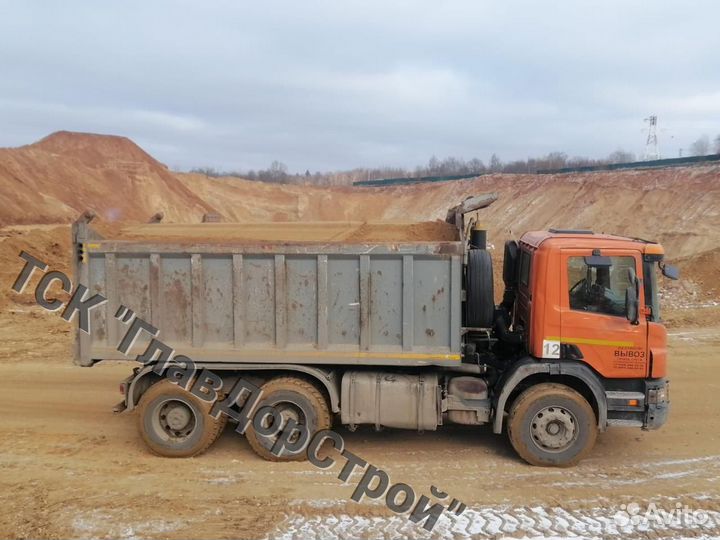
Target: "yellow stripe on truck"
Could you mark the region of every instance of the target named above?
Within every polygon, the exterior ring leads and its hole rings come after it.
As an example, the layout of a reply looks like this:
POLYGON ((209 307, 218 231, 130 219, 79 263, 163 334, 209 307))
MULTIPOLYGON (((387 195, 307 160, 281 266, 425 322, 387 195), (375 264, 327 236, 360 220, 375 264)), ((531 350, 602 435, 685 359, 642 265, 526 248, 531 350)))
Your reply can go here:
POLYGON ((600 339, 565 337, 547 337, 546 340, 559 341, 562 343, 581 344, 616 347, 633 347, 635 346, 634 342, 628 341, 617 341, 600 339))
MULTIPOLYGON (((357 356, 371 358, 405 359, 428 359, 451 360, 460 360, 462 355, 456 354, 434 354, 412 353, 365 353, 361 352, 359 353, 349 353, 349 356, 357 356)), ((336 353, 332 352, 331 355, 336 353)))
POLYGON ((461 354, 427 353, 394 353, 351 351, 316 351, 318 350, 309 351, 295 350, 289 349, 287 350, 243 350, 237 357, 251 356, 266 357, 270 356, 277 357, 306 357, 310 358, 317 357, 361 358, 376 359, 441 360, 452 360, 456 361, 461 360, 461 354))

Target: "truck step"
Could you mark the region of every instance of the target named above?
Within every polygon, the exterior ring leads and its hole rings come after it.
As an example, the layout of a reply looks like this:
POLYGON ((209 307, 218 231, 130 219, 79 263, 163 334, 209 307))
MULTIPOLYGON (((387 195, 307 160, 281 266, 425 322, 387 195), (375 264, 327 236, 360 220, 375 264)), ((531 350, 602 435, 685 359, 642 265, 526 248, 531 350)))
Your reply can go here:
POLYGON ((643 422, 639 420, 627 419, 608 419, 607 422, 610 426, 628 427, 643 428, 643 422))

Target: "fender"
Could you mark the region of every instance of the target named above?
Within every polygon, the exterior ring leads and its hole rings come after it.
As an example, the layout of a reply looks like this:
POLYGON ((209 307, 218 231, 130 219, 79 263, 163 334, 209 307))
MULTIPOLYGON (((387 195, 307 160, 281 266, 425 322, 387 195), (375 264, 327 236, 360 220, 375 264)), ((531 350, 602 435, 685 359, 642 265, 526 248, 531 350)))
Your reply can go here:
POLYGON ((598 414, 598 427, 600 431, 605 431, 607 424, 607 403, 605 391, 597 375, 586 365, 574 362, 540 362, 533 358, 529 357, 520 361, 504 375, 499 384, 501 389, 494 399, 494 406, 495 416, 493 420, 493 433, 502 433, 505 406, 509 397, 518 384, 528 377, 540 373, 546 373, 550 375, 564 375, 573 377, 583 382, 591 391, 597 404, 598 414))
MULTIPOLYGON (((339 413, 339 385, 333 370, 317 368, 298 364, 235 364, 213 363, 195 363, 197 369, 207 368, 212 371, 254 371, 275 370, 296 371, 310 375, 322 384, 328 393, 332 412, 339 413)), ((125 398, 126 412, 134 409, 147 388, 148 376, 153 374, 154 364, 149 364, 140 369, 133 377, 128 387, 125 398)))

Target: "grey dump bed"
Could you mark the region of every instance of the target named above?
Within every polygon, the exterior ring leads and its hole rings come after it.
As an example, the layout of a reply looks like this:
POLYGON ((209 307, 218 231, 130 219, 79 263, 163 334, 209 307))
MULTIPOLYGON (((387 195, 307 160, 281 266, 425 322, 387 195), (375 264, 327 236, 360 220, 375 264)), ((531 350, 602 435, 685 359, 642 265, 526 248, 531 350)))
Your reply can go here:
POLYGON ((197 362, 267 364, 457 366, 460 362, 463 258, 465 253, 464 214, 486 207, 498 198, 494 193, 469 198, 449 210, 446 220, 420 223, 396 222, 234 223, 165 224, 157 222, 114 229, 101 223, 90 225, 94 215, 88 211, 72 226, 76 280, 109 300, 92 311, 90 334, 76 330, 76 362, 87 367, 106 359, 132 359, 144 352, 151 338, 145 332, 126 356, 116 349, 129 325, 115 317, 119 307, 124 306, 160 330, 158 339, 197 362))
MULTIPOLYGON (((281 242, 247 237, 242 224, 148 225, 123 230, 114 238, 93 229, 87 221, 78 221, 73 230, 76 253, 76 279, 109 300, 92 312, 90 336, 78 331, 76 362, 86 366, 103 359, 133 359, 145 350, 150 337, 142 337, 126 357, 116 348, 129 326, 114 317, 122 304, 159 329, 161 341, 199 362, 397 365, 454 365, 460 361, 461 307, 463 244, 459 239, 432 241, 352 241, 353 233, 338 233, 342 226, 330 223, 317 228, 287 223, 288 238, 311 237, 321 240, 281 242)), ((393 226, 412 232, 428 224, 378 225, 377 238, 392 232, 393 226)), ((360 225, 361 237, 374 238, 367 224, 360 225)), ((446 236, 446 223, 441 231, 426 232, 430 237, 446 236)), ((266 235, 283 235, 276 223, 266 235)))

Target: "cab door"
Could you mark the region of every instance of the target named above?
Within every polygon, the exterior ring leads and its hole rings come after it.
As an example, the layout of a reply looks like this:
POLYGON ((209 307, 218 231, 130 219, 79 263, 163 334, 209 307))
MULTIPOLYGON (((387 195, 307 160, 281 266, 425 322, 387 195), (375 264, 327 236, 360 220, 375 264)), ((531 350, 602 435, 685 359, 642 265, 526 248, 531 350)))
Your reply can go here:
MULTIPOLYGON (((647 332, 647 323, 644 316, 640 314, 638 324, 633 324, 626 319, 625 300, 626 289, 631 285, 632 276, 630 270, 641 279, 642 273, 642 254, 638 251, 620 250, 562 249, 561 254, 560 291, 561 333, 558 337, 561 344, 572 345, 579 350, 584 360, 603 376, 610 378, 632 378, 645 377, 648 371, 647 332)), ((639 285, 639 306, 645 306, 643 286, 639 285)))

